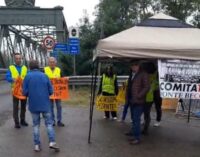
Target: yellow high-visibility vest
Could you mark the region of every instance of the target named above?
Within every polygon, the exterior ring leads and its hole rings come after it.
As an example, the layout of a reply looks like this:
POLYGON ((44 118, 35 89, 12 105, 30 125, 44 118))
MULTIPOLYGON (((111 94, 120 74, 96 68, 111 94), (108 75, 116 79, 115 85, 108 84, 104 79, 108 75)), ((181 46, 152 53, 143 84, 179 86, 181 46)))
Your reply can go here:
POLYGON ((112 78, 107 76, 104 74, 103 73, 102 87, 102 92, 105 92, 111 94, 115 94, 115 86, 114 83, 115 85, 115 80, 116 76, 114 75, 112 78))
POLYGON ((24 79, 27 73, 27 68, 24 64, 21 69, 21 73, 19 75, 19 72, 18 72, 16 67, 14 65, 10 65, 9 68, 9 69, 11 73, 11 77, 14 79, 18 78, 19 76, 23 79, 24 79))
POLYGON ((61 76, 61 72, 60 68, 56 67, 55 68, 52 72, 51 68, 48 66, 44 68, 44 71, 46 75, 47 75, 49 79, 56 78, 60 78, 61 76))

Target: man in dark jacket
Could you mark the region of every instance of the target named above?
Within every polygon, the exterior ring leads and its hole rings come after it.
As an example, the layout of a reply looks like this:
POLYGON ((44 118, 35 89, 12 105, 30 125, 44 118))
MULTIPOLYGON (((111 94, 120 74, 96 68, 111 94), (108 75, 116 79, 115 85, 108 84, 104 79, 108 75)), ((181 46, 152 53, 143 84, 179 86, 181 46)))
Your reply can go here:
POLYGON ((31 70, 26 76, 23 83, 23 94, 29 98, 29 109, 31 113, 33 122, 33 134, 35 147, 34 148, 35 151, 40 151, 40 132, 39 128, 40 124, 40 113, 44 117, 45 123, 47 129, 49 140, 49 148, 54 149, 57 151, 59 150, 55 142, 55 132, 53 126, 53 122, 51 117, 50 106, 50 101, 49 96, 53 94, 53 89, 49 79, 48 78, 45 74, 39 71, 39 66, 37 61, 36 60, 30 62, 30 70, 31 70))
POLYGON ((140 142, 141 131, 140 126, 141 115, 142 115, 146 98, 146 95, 150 87, 149 77, 147 73, 142 69, 139 62, 133 62, 131 66, 132 71, 136 74, 132 76, 130 84, 131 88, 130 92, 130 103, 132 112, 131 112, 133 120, 133 123, 132 132, 135 138, 130 141, 130 144, 139 144, 140 142))

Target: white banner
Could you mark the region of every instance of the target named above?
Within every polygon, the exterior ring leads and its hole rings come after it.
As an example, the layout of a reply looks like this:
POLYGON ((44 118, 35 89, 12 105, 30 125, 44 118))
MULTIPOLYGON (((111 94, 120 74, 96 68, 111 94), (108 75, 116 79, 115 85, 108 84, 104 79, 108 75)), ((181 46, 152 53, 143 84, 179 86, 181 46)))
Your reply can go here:
POLYGON ((159 60, 158 63, 159 72, 159 76, 160 94, 162 98, 174 98, 193 99, 200 99, 200 63, 199 61, 195 61, 175 60, 159 60))

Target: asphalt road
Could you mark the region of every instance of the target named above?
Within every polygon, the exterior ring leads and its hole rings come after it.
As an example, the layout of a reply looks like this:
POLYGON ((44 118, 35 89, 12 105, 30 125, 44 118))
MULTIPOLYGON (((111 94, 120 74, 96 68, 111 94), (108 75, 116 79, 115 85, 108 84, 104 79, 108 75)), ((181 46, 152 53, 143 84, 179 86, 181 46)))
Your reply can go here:
MULTIPOLYGON (((66 126, 62 128, 55 127, 56 133, 56 138, 61 150, 58 154, 48 149, 48 142, 45 128, 43 122, 41 126, 41 131, 42 151, 38 153, 33 152, 32 129, 31 125, 30 126, 17 130, 13 127, 11 98, 9 94, 5 92, 0 92, 0 119, 1 123, 0 128, 0 157, 74 157, 148 157, 200 157, 200 125, 199 120, 192 119, 189 125, 184 118, 179 118, 175 117, 173 112, 164 112, 162 125, 158 128, 151 126, 149 136, 142 136, 142 144, 135 146, 129 145, 127 138, 124 133, 128 131, 130 126, 129 118, 126 123, 121 123, 117 121, 103 119, 103 113, 96 111, 94 113, 94 118, 92 134, 92 144, 87 143, 89 123, 88 118, 89 109, 86 107, 73 106, 69 104, 63 106, 63 116, 66 126)), ((27 112, 27 121, 31 124, 31 120, 29 112, 27 112)), ((153 124, 155 115, 152 113, 153 118, 152 123, 153 124)), ((7 89, 8 85, 5 89, 7 89)))

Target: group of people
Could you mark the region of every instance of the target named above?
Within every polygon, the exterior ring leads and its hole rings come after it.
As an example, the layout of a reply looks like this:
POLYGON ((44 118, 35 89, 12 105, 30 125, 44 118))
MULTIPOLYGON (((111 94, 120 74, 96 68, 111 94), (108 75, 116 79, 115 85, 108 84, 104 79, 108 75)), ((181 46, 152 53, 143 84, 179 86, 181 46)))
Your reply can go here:
MULTIPOLYGON (((132 136, 130 139, 130 144, 139 144, 141 141, 141 134, 148 134, 149 127, 151 119, 150 113, 153 104, 155 104, 156 111, 157 115, 156 122, 153 126, 159 126, 160 124, 162 113, 161 107, 162 103, 162 100, 160 96, 158 79, 158 75, 157 71, 153 62, 146 62, 132 61, 130 69, 130 74, 128 79, 125 83, 126 89, 124 110, 121 117, 120 121, 124 121, 129 107, 130 108, 131 118, 132 122, 131 131, 126 133, 127 136, 132 136), (141 118, 144 114, 144 125, 142 130, 141 128, 141 118)), ((113 71, 112 66, 108 66, 105 72, 102 76, 99 90, 98 94, 101 94, 105 96, 118 96, 118 87, 117 78, 113 71)), ((112 119, 115 120, 117 119, 117 111, 111 111, 112 119)), ((105 111, 104 119, 109 119, 110 117, 109 111, 105 111)))
POLYGON ((40 132, 39 128, 40 126, 41 115, 43 116, 49 139, 49 148, 53 149, 57 151, 60 150, 55 141, 55 132, 53 126, 55 126, 56 124, 54 110, 54 104, 56 104, 57 111, 57 126, 61 127, 65 126, 62 120, 62 108, 60 99, 50 99, 50 97, 53 93, 53 88, 50 79, 57 78, 61 78, 61 72, 60 68, 56 66, 57 61, 54 57, 50 57, 48 61, 49 66, 45 67, 43 72, 39 69, 39 65, 38 61, 34 60, 30 61, 29 66, 29 71, 26 66, 22 64, 22 57, 20 53, 14 53, 14 64, 10 65, 8 70, 6 74, 6 80, 11 83, 12 90, 15 88, 15 84, 18 78, 21 78, 23 81, 22 94, 27 97, 25 99, 20 99, 13 94, 13 112, 14 126, 17 130, 23 126, 28 127, 28 124, 25 117, 26 113, 26 107, 27 99, 28 97, 28 107, 30 112, 32 116, 33 129, 34 149, 36 151, 41 151, 40 132), (21 105, 20 118, 19 117, 19 104, 21 101, 21 105))

